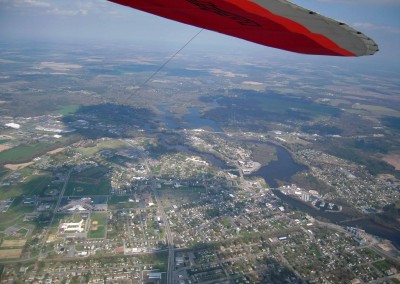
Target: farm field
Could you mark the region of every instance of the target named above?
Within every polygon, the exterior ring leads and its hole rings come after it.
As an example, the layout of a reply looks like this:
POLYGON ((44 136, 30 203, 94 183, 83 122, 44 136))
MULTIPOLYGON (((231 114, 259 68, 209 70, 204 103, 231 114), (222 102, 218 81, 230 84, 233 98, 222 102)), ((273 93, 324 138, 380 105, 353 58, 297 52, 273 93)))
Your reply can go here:
POLYGON ((22 249, 6 249, 4 250, 0 250, 0 259, 15 259, 20 258, 20 257, 22 253, 22 249))
POLYGON ((26 239, 22 240, 4 240, 1 245, 2 248, 11 247, 23 247, 25 245, 26 241, 26 239))
POLYGON ((5 150, 0 153, 0 164, 8 163, 23 162, 28 162, 41 153, 47 152, 49 145, 44 143, 39 143, 37 144, 25 146, 20 146, 5 150))

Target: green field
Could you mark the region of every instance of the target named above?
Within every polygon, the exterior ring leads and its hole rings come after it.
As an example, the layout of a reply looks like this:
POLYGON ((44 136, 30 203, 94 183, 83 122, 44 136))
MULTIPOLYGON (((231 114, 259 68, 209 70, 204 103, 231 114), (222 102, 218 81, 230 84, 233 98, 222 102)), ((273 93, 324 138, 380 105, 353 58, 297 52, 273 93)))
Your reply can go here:
POLYGON ((383 273, 386 274, 386 270, 387 271, 393 267, 395 266, 391 264, 391 263, 386 260, 381 260, 383 261, 380 261, 373 263, 373 267, 374 266, 383 273))
POLYGON ((0 179, 2 179, 4 177, 9 173, 10 173, 10 170, 4 168, 0 168, 0 179))
POLYGON ((88 235, 88 238, 103 238, 105 237, 106 225, 107 217, 107 213, 91 213, 90 216, 90 223, 88 235), (97 222, 97 225, 92 223, 97 222), (91 230, 94 229, 96 230, 91 230))
POLYGON ((329 105, 317 103, 311 100, 293 96, 282 95, 266 92, 257 92, 246 90, 235 90, 236 97, 224 97, 218 101, 220 106, 216 108, 204 112, 204 116, 209 119, 216 121, 221 125, 231 125, 233 115, 236 121, 240 121, 241 127, 256 131, 263 131, 269 129, 268 124, 277 122, 282 123, 297 121, 318 121, 326 117, 339 117, 344 112, 340 109, 329 105))
POLYGON ((59 226, 61 222, 65 222, 63 221, 68 219, 66 218, 71 218, 71 214, 65 213, 56 213, 54 216, 54 221, 53 219, 52 227, 58 228, 58 226, 59 226))
POLYGON ((381 149, 385 150, 384 145, 384 141, 380 141, 380 143, 372 144, 365 144, 362 149, 361 146, 357 144, 350 145, 343 142, 341 146, 337 141, 333 141, 333 143, 329 143, 324 142, 324 147, 327 153, 356 163, 364 165, 371 174, 375 175, 383 173, 389 173, 398 176, 399 174, 393 166, 378 158, 376 154, 381 149), (367 147, 369 147, 374 150, 369 150, 367 147))
POLYGON ((34 206, 26 206, 22 204, 22 197, 18 198, 16 198, 9 209, 5 213, 1 212, 0 213, 0 231, 3 231, 7 228, 16 224, 21 221, 25 214, 34 212, 34 206))
POLYGON ((400 131, 400 118, 398 117, 393 117, 387 116, 382 118, 382 123, 386 126, 396 131, 400 131))
POLYGON ((144 263, 151 263, 153 267, 153 269, 158 269, 162 271, 167 271, 168 269, 168 253, 166 252, 159 252, 161 253, 148 254, 140 256, 141 261, 144 263))
POLYGON ((91 156, 98 152, 99 151, 105 149, 120 149, 125 148, 129 145, 126 142, 118 140, 105 140, 107 141, 102 141, 98 142, 95 146, 91 147, 83 147, 78 149, 78 151, 82 153, 84 155, 91 156))
POLYGON ((288 113, 288 105, 290 106, 290 110, 295 111, 306 113, 310 115, 324 115, 322 116, 331 115, 336 115, 341 112, 339 109, 329 106, 315 103, 310 101, 290 98, 279 96, 273 96, 269 95, 264 97, 256 97, 255 101, 260 105, 263 110, 270 112, 284 113, 288 113))
POLYGON ((78 105, 65 105, 60 109, 55 112, 55 113, 63 115, 68 115, 73 114, 79 110, 80 106, 78 105))
POLYGON ((173 205, 178 205, 199 200, 201 194, 206 193, 206 189, 202 187, 189 187, 185 186, 177 188, 170 186, 163 186, 161 190, 158 191, 161 200, 164 206, 169 207, 173 205))
POLYGON ((358 103, 351 106, 355 109, 361 110, 365 110, 367 113, 371 113, 377 116, 387 116, 400 117, 400 112, 393 109, 381 106, 374 105, 360 104, 358 103))
POLYGON ((16 147, 0 152, 0 164, 13 163, 17 163, 26 162, 31 160, 35 157, 46 152, 49 145, 44 143, 39 143, 37 144, 24 146, 20 146, 16 147))
POLYGON ((316 103, 312 101, 296 98, 297 97, 286 96, 269 93, 261 95, 257 92, 251 91, 242 91, 239 98, 235 99, 241 104, 236 105, 249 106, 256 106, 262 110, 266 112, 270 112, 283 114, 287 114, 299 112, 305 115, 316 116, 323 115, 321 116, 333 115, 333 116, 337 115, 341 112, 340 109, 328 105, 316 103))
POLYGON ((67 189, 65 193, 65 196, 80 196, 101 195, 108 195, 111 187, 109 180, 105 179, 103 179, 97 184, 84 184, 80 182, 70 182, 67 189))
POLYGON ((129 202, 129 198, 131 197, 125 196, 113 196, 109 199, 108 203, 109 209, 112 210, 127 208, 134 208, 138 207, 138 204, 135 202, 129 202))
POLYGON ((17 197, 23 195, 43 195, 43 193, 48 187, 53 177, 46 175, 41 175, 39 176, 30 176, 27 181, 21 184, 20 183, 6 187, 7 186, 0 187, 0 200, 4 200, 13 197, 17 197))
POLYGON ((65 196, 77 196, 100 195, 108 195, 111 188, 110 180, 105 176, 107 169, 100 167, 94 167, 83 171, 79 173, 73 173, 68 184, 65 194, 65 196))

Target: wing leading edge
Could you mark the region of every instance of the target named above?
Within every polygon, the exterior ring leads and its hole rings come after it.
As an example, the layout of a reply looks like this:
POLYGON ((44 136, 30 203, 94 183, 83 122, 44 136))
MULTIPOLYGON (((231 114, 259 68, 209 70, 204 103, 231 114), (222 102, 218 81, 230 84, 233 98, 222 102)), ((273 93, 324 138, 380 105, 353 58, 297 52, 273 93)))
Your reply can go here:
POLYGON ((378 51, 378 46, 373 40, 345 24, 326 17, 303 8, 285 0, 108 0, 113 2, 173 20, 236 37, 263 45, 299 53, 320 55, 343 56, 357 56, 372 55, 378 51))

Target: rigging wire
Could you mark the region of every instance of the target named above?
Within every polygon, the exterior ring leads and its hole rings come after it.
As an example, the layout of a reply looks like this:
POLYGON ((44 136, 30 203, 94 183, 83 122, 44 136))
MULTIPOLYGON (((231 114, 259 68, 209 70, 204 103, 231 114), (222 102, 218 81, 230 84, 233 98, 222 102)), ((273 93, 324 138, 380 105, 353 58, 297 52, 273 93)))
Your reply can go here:
POLYGON ((144 81, 140 84, 138 88, 125 99, 124 104, 126 104, 139 90, 143 87, 155 76, 172 60, 187 46, 204 30, 203 28, 199 31, 191 38, 178 50, 166 60, 163 64, 159 66, 159 68, 155 71, 144 81))

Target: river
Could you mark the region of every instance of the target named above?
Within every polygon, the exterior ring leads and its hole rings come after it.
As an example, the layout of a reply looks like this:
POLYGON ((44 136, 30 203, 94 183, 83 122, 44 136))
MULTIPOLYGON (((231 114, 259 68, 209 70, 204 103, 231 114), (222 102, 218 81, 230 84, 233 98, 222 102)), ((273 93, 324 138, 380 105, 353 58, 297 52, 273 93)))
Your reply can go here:
MULTIPOLYGON (((333 223, 339 224, 345 226, 357 227, 364 230, 368 233, 391 241, 396 247, 400 249, 400 230, 384 226, 375 222, 368 216, 364 219, 353 221, 347 221, 351 217, 341 212, 323 212, 312 207, 297 199, 285 195, 278 190, 274 190, 275 195, 287 204, 314 217, 321 217, 328 220, 333 223)), ((295 162, 289 152, 281 146, 267 142, 276 148, 277 160, 272 161, 267 165, 262 166, 259 170, 250 176, 262 177, 271 188, 279 188, 278 181, 290 183, 292 176, 299 172, 308 168, 295 162)), ((189 108, 189 114, 183 116, 183 122, 176 122, 163 105, 158 107, 164 114, 160 117, 169 129, 186 128, 190 129, 201 128, 206 128, 218 132, 224 132, 215 121, 200 117, 200 107, 193 107, 189 108)), ((226 170, 232 169, 224 161, 209 153, 198 152, 188 148, 187 146, 179 145, 177 150, 196 154, 202 157, 216 167, 226 170)))
POLYGON ((163 113, 159 118, 162 122, 163 121, 168 129, 177 129, 181 128, 192 129, 203 128, 211 131, 218 132, 223 132, 219 125, 213 120, 201 117, 200 110, 202 109, 199 107, 192 107, 188 108, 189 113, 183 116, 180 121, 175 120, 172 115, 168 110, 167 112, 167 106, 160 105, 156 107, 163 113))
MULTIPOLYGON (((287 204, 314 217, 321 217, 339 225, 344 226, 357 227, 366 231, 366 232, 379 237, 390 240, 396 247, 400 249, 400 230, 395 228, 387 227, 374 221, 371 217, 367 216, 361 220, 349 221, 351 217, 341 212, 330 212, 317 210, 301 201, 289 196, 285 195, 279 190, 273 190, 274 194, 287 204)), ((277 159, 264 166, 252 175, 261 177, 273 188, 278 188, 279 186, 277 180, 289 183, 292 176, 298 172, 306 169, 307 167, 297 164, 286 149, 278 145, 274 145, 277 150, 277 159)))
MULTIPOLYGON (((171 113, 167 110, 167 106, 161 105, 156 106, 163 114, 158 118, 165 124, 168 129, 174 129, 187 128, 189 129, 204 128, 208 129, 212 131, 223 133, 223 131, 220 127, 215 121, 201 117, 200 112, 200 107, 189 107, 189 114, 184 115, 182 119, 184 121, 178 121, 174 119, 171 113)), ((230 166, 223 160, 212 154, 198 151, 189 147, 185 145, 167 145, 170 147, 182 152, 199 155, 214 166, 223 170, 232 170, 236 168, 234 167, 230 166)), ((217 104, 216 99, 214 104, 217 104)))
POLYGON ((274 194, 278 197, 285 203, 291 206, 316 218, 321 217, 328 220, 333 223, 343 226, 356 227, 364 230, 368 233, 384 239, 390 240, 393 244, 395 246, 400 250, 400 230, 395 228, 387 227, 373 221, 371 217, 367 216, 363 219, 359 219, 354 221, 348 221, 350 217, 347 215, 340 212, 333 212, 321 211, 314 208, 308 205, 303 202, 292 197, 284 194, 278 190, 273 190, 274 194))
MULTIPOLYGON (((287 204, 314 217, 321 217, 342 226, 357 227, 366 231, 366 232, 384 239, 390 240, 396 247, 400 249, 400 229, 385 226, 374 221, 369 215, 364 218, 352 221, 350 216, 341 212, 330 212, 317 210, 301 201, 289 196, 284 195, 280 190, 273 190, 274 194, 287 204)), ((257 176, 261 177, 273 188, 278 188, 279 186, 277 180, 290 183, 292 176, 298 172, 306 169, 307 167, 297 164, 286 149, 280 146, 272 144, 277 148, 277 159, 262 167, 251 176, 257 176)))
POLYGON ((291 177, 297 173, 306 169, 306 166, 295 163, 289 152, 284 148, 275 144, 269 143, 267 144, 274 146, 276 149, 277 160, 273 160, 267 165, 263 166, 257 171, 250 176, 254 176, 263 177, 266 182, 270 187, 275 188, 279 187, 278 181, 282 181, 287 183, 291 183, 291 177))

